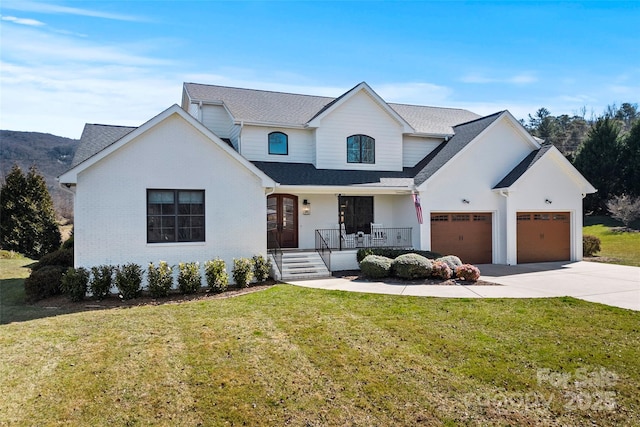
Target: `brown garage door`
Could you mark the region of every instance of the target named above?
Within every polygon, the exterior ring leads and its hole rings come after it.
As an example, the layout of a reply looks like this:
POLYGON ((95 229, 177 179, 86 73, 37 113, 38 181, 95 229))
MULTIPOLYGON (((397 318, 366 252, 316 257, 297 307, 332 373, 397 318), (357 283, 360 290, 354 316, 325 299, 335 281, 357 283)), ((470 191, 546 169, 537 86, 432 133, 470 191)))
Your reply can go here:
POLYGON ((570 212, 518 212, 517 217, 517 263, 560 261, 570 260, 570 212))
POLYGON ((444 255, 457 255, 463 262, 478 264, 492 262, 492 213, 431 213, 431 249, 444 255))

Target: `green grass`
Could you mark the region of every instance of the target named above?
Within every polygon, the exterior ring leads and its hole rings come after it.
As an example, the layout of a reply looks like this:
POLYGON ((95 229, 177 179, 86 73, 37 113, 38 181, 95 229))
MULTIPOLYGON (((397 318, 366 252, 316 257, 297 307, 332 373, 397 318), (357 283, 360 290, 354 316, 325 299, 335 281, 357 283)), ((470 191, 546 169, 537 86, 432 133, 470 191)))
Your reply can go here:
POLYGON ((603 216, 601 220, 591 219, 588 225, 583 228, 583 234, 593 235, 601 239, 601 251, 595 255, 606 258, 608 262, 633 266, 640 266, 640 233, 630 232, 618 233, 620 232, 612 232, 610 227, 615 227, 619 225, 603 216))
POLYGON ((280 284, 264 291, 233 298, 77 313, 0 325, 0 415, 8 425, 401 425, 639 425, 640 414, 640 313, 568 298, 516 300, 437 299, 315 290, 280 284))

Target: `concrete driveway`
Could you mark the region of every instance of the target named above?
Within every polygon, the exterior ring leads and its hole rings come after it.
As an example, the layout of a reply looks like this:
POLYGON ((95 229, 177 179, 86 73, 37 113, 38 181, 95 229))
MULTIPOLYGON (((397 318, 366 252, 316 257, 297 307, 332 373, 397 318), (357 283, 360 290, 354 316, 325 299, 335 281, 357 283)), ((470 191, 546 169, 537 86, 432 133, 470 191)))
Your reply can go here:
POLYGON ((640 267, 635 267, 589 262, 554 262, 510 266, 487 264, 478 266, 482 272, 481 280, 497 283, 504 286, 461 286, 406 285, 395 283, 360 281, 353 281, 337 278, 331 278, 291 282, 292 284, 307 287, 362 292, 403 295, 443 297, 486 298, 533 298, 570 296, 585 300, 628 309, 640 311, 640 267))

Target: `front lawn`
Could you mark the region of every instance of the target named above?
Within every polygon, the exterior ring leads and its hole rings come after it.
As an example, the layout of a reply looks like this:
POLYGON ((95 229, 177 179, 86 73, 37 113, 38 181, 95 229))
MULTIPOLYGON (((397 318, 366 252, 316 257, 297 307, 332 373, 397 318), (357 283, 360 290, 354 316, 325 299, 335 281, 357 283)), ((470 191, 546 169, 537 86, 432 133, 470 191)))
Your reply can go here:
POLYGON ((8 425, 372 425, 638 425, 640 419, 640 313, 567 298, 516 300, 441 299, 349 293, 281 285, 235 298, 84 312, 0 325, 0 396, 0 415, 8 425))
POLYGON ((622 232, 612 231, 612 225, 606 225, 603 220, 601 223, 585 226, 583 229, 583 234, 597 236, 601 241, 601 251, 595 255, 607 262, 635 266, 640 266, 640 232, 622 232))

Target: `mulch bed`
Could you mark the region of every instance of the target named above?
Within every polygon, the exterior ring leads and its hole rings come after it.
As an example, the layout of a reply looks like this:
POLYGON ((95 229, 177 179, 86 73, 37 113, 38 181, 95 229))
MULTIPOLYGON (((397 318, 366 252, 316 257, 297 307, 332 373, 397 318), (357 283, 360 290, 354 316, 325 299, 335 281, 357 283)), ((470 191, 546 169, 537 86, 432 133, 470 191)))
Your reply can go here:
POLYGON ((369 279, 361 275, 361 271, 357 270, 349 270, 347 271, 337 271, 332 273, 333 277, 336 277, 352 281, 361 282, 383 282, 398 285, 424 285, 447 286, 503 286, 497 283, 480 280, 474 282, 457 279, 447 279, 449 280, 432 279, 406 280, 394 277, 390 277, 382 279, 369 279))
POLYGON ((113 294, 106 298, 101 300, 95 300, 90 297, 82 301, 76 302, 70 301, 68 297, 64 295, 57 296, 36 302, 33 305, 44 308, 69 312, 106 309, 119 308, 127 308, 143 306, 154 306, 166 304, 182 303, 182 302, 230 298, 267 289, 278 282, 272 280, 244 288, 230 288, 226 291, 221 293, 214 293, 208 290, 203 290, 193 294, 184 295, 176 292, 172 293, 166 297, 156 298, 144 294, 137 298, 128 300, 122 300, 118 295, 113 294))

